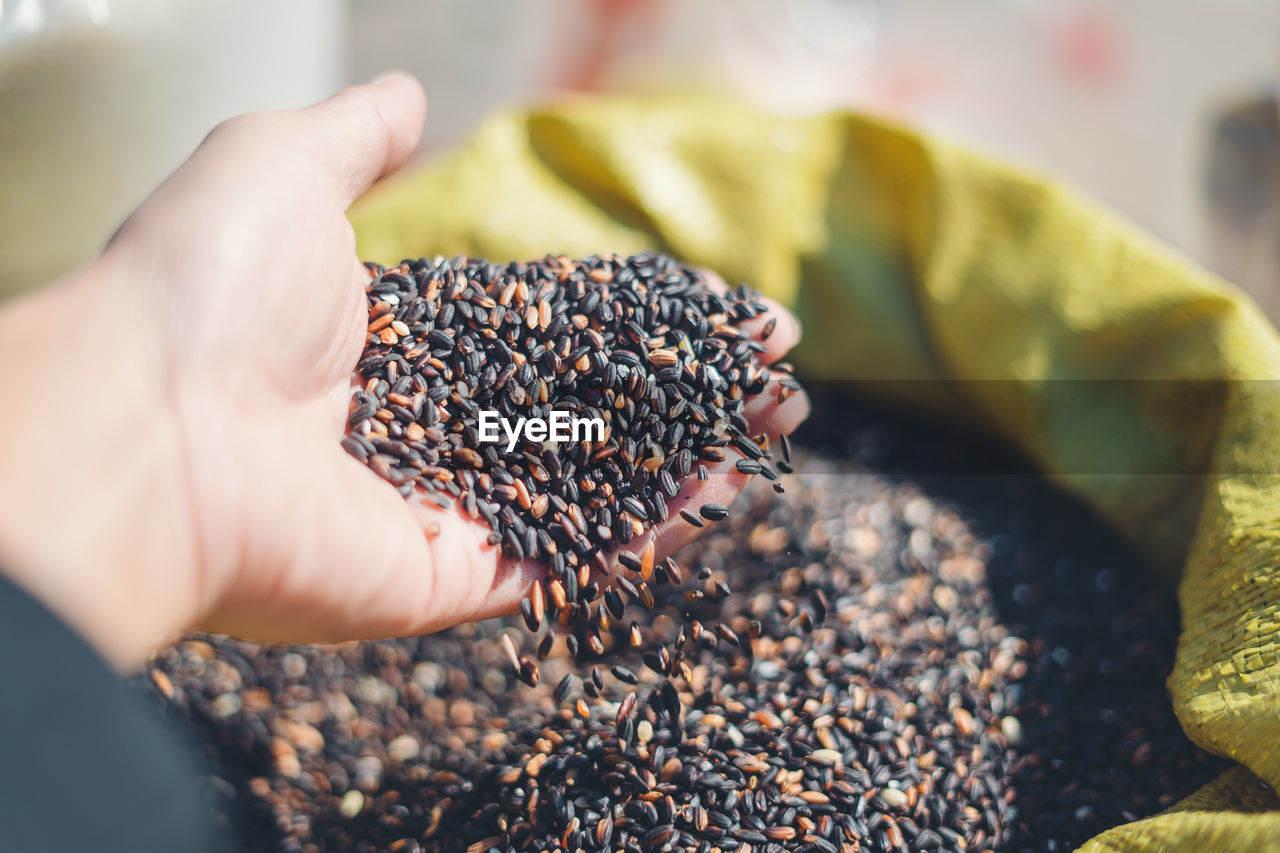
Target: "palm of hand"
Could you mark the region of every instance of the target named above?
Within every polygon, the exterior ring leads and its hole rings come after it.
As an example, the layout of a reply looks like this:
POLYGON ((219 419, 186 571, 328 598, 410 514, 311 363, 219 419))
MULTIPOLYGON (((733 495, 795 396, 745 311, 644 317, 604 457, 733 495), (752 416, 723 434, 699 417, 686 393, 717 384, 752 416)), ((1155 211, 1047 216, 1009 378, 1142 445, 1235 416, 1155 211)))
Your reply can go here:
MULTIPOLYGON (((422 633, 462 621, 512 610, 539 566, 513 565, 485 543, 488 527, 420 500, 407 501, 340 449, 353 367, 366 337, 365 270, 358 262, 345 208, 367 185, 402 162, 416 143, 422 113, 421 94, 399 77, 302 112, 250 116, 225 125, 128 221, 107 252, 128 268, 148 271, 125 284, 149 324, 168 402, 181 434, 194 533, 202 628, 266 640, 311 641, 422 633), (430 538, 422 533, 428 525, 441 531, 430 538)), ((780 409, 767 393, 752 401, 748 411, 753 430, 773 434, 798 426, 808 405, 799 394, 780 409)), ((727 460, 706 481, 686 483, 676 501, 728 503, 747 481, 727 460)), ((654 531, 659 553, 671 553, 697 532, 677 519, 654 531)), ((794 322, 778 308, 778 330, 770 339, 766 361, 779 358, 799 335, 794 322)))

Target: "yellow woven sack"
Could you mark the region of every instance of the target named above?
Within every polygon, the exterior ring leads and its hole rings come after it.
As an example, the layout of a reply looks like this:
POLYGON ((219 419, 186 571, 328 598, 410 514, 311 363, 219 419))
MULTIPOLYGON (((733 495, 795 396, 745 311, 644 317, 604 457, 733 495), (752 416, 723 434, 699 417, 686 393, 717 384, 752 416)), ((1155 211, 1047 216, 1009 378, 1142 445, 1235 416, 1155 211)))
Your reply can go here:
POLYGON ((1170 689, 1176 714, 1195 743, 1242 764, 1162 814, 1108 831, 1085 845, 1086 850, 1280 850, 1280 658, 1280 459, 1280 337, 1247 298, 1088 203, 1044 180, 937 141, 845 112, 803 119, 773 117, 721 100, 581 99, 552 108, 495 116, 461 151, 372 193, 351 211, 363 257, 386 263, 423 255, 465 253, 501 259, 659 249, 752 285, 794 308, 807 330, 794 359, 805 376, 845 380, 879 394, 978 424, 1020 450, 1051 478, 1086 502, 1178 582, 1183 624, 1170 689))

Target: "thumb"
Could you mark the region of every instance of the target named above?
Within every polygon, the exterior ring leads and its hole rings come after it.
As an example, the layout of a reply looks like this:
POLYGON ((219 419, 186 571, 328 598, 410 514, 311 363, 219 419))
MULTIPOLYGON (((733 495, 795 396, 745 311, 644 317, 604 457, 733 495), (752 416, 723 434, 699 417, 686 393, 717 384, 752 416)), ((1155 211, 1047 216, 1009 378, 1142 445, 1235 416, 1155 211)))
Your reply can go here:
POLYGON ((313 106, 292 114, 301 131, 315 142, 314 151, 328 174, 334 176, 344 203, 349 204, 377 180, 394 171, 406 162, 420 141, 426 106, 425 94, 416 79, 406 73, 397 71, 382 75, 366 85, 348 88, 313 106))
POLYGON ((419 142, 426 108, 424 91, 413 77, 396 71, 362 86, 345 89, 326 100, 302 110, 246 113, 221 122, 206 138, 189 161, 165 181, 124 223, 110 244, 127 243, 130 234, 190 223, 234 224, 244 221, 245 196, 256 194, 257 210, 273 209, 272 201, 297 202, 299 187, 312 192, 305 197, 325 206, 336 197, 344 209, 378 179, 404 164, 419 142))

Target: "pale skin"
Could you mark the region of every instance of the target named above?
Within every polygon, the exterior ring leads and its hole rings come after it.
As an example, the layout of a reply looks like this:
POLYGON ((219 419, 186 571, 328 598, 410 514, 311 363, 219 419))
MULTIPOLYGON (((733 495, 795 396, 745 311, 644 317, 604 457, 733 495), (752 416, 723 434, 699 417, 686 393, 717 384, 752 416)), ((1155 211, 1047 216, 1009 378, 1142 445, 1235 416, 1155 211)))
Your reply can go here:
MULTIPOLYGON (((127 220, 99 258, 81 270, 0 309, 0 394, 6 402, 0 431, 0 568, 83 635, 119 671, 135 670, 160 644, 195 628, 282 643, 418 635, 514 610, 540 566, 511 564, 484 543, 487 526, 399 493, 340 449, 354 365, 365 339, 367 277, 344 212, 353 199, 404 163, 417 144, 425 116, 425 97, 413 78, 395 73, 304 110, 245 115, 225 123, 127 220)), ((730 457, 705 482, 686 482, 669 521, 654 532, 659 556, 673 553, 700 531, 679 520, 676 509, 712 501, 728 504, 746 483, 730 457)), ((752 429, 772 436, 795 429, 809 411, 802 393, 779 405, 768 391, 748 404, 752 429)), ((799 339, 799 325, 784 309, 770 308, 778 324, 763 358, 777 360, 799 339)))

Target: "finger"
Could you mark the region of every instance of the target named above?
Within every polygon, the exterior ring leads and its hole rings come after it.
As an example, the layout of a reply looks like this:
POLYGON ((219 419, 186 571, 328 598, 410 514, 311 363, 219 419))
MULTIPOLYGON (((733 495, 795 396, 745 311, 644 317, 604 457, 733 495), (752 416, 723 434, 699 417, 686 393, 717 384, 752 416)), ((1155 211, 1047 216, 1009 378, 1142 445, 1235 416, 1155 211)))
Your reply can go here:
POLYGON ((725 460, 710 466, 705 481, 692 477, 685 480, 674 498, 668 502, 668 519, 658 524, 650 531, 634 540, 623 549, 639 554, 653 541, 656 558, 660 560, 676 554, 718 521, 702 516, 701 508, 714 503, 728 508, 748 484, 753 475, 743 473, 736 468, 737 461, 743 457, 735 452, 730 452, 725 460), (682 511, 697 519, 697 523, 686 518, 682 511))
POLYGON ((297 215, 302 204, 330 206, 335 200, 344 208, 378 179, 405 163, 420 139, 426 99, 418 83, 405 73, 392 73, 364 86, 347 89, 312 107, 295 111, 262 111, 235 116, 219 124, 201 144, 190 160, 175 172, 125 221, 109 243, 113 247, 130 244, 130 234, 149 235, 149 239, 139 239, 135 248, 149 255, 172 251, 182 261, 189 245, 202 232, 191 223, 207 223, 220 229, 220 256, 235 257, 237 246, 256 246, 265 221, 272 228, 272 245, 289 245, 291 239, 312 239, 311 219, 297 215), (176 235, 166 240, 154 239, 161 232, 176 235))
POLYGON ((683 483, 679 492, 668 504, 669 518, 655 527, 652 534, 656 553, 659 559, 674 555, 708 529, 718 522, 701 517, 700 511, 702 507, 713 504, 729 507, 750 481, 751 476, 737 470, 735 462, 742 457, 731 452, 728 459, 709 467, 707 480, 690 479, 683 483), (680 514, 682 510, 700 519, 702 526, 695 524, 680 514))
POLYGON ((759 298, 766 305, 766 312, 742 324, 743 329, 750 335, 763 341, 765 349, 759 356, 761 361, 767 365, 781 360, 800 340, 802 333, 800 322, 790 311, 774 300, 763 296, 759 298))
MULTIPOLYGON (((700 516, 701 507, 711 503, 729 507, 749 482, 752 475, 745 474, 737 469, 737 462, 745 457, 733 448, 727 448, 727 459, 709 467, 707 480, 700 481, 693 476, 685 481, 674 499, 668 503, 669 515, 667 520, 654 528, 653 537, 657 554, 662 557, 673 555, 716 522, 700 516), (685 519, 681 514, 682 509, 701 519, 702 526, 685 519)), ((764 393, 747 403, 747 416, 752 434, 764 433, 774 443, 780 435, 793 433, 809 414, 810 406, 807 396, 801 391, 795 393, 780 405, 776 401, 777 384, 771 383, 764 393)))
POLYGON ((421 611, 422 622, 415 633, 433 631, 461 623, 512 613, 532 582, 545 574, 546 566, 532 561, 515 561, 503 557, 500 548, 486 542, 491 529, 481 520, 472 519, 457 504, 442 509, 418 492, 409 499, 414 515, 424 531, 435 571, 429 607, 421 611))
MULTIPOLYGON (((415 515, 429 535, 433 563, 437 568, 430 607, 422 612, 424 620, 415 633, 437 630, 459 623, 514 613, 532 585, 547 575, 547 565, 536 561, 516 561, 503 557, 499 548, 485 544, 489 529, 483 522, 471 520, 455 508, 443 509, 417 496, 412 499, 415 515)), ((729 460, 713 465, 707 480, 688 479, 668 505, 672 516, 621 549, 639 554, 652 538, 660 559, 674 552, 701 533, 678 515, 680 509, 691 508, 695 514, 704 503, 730 504, 750 479, 734 467, 739 455, 731 452, 729 460)))
POLYGON ((379 179, 394 171, 407 161, 420 140, 426 109, 425 95, 419 83, 411 76, 402 72, 391 72, 365 85, 346 89, 325 100, 294 115, 308 137, 314 140, 314 151, 328 174, 334 177, 345 204, 349 204, 379 179))
POLYGON ((326 438, 321 446, 257 459, 263 503, 279 511, 263 538, 244 543, 246 571, 241 572, 201 628, 261 641, 318 642, 405 635, 417 626, 430 601, 434 566, 420 527, 396 489, 326 438), (307 466, 307 488, 297 488, 299 467, 307 466))
MULTIPOLYGON (((763 341, 765 348, 760 357, 761 363, 770 364, 779 360, 799 342, 802 331, 798 319, 787 309, 771 298, 760 296, 760 301, 767 307, 765 312, 741 323, 740 327, 748 337, 763 341)), ((711 270, 701 270, 709 287, 721 293, 727 293, 730 289, 721 276, 711 270)))
POLYGON ((776 380, 772 380, 761 394, 747 400, 744 408, 744 412, 753 435, 763 433, 773 438, 780 434, 789 434, 795 431, 807 418, 810 412, 810 403, 807 395, 803 390, 791 391, 784 401, 779 402, 779 394, 783 391, 782 387, 776 380))

